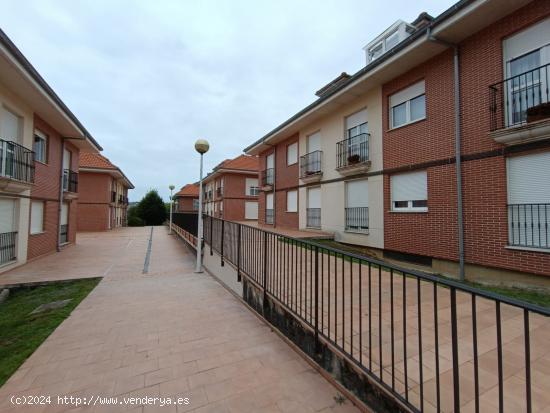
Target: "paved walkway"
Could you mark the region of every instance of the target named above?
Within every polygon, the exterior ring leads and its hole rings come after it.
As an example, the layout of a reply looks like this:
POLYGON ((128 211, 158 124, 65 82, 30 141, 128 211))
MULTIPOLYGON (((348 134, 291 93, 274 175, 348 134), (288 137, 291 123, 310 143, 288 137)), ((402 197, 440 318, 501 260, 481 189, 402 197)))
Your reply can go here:
POLYGON ((142 275, 150 228, 129 228, 106 233, 79 234, 77 245, 57 254, 42 259, 0 277, 2 283, 74 278, 86 276, 105 276, 100 284, 31 356, 0 390, 0 412, 116 412, 120 411, 145 412, 156 411, 169 413, 189 411, 204 412, 348 412, 357 411, 350 402, 336 403, 337 390, 312 368, 274 333, 208 274, 193 274, 193 258, 180 242, 167 235, 165 228, 158 227, 154 229, 149 273, 142 275), (85 406, 57 405, 57 398, 60 394, 82 397, 103 396, 136 397, 188 397, 191 404, 175 406, 85 406), (52 395, 52 405, 12 407, 9 396, 14 395, 52 395))

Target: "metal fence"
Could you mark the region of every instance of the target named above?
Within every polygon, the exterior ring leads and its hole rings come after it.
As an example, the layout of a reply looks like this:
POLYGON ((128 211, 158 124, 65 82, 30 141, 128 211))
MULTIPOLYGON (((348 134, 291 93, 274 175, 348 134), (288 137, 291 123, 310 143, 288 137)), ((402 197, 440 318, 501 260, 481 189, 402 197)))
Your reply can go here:
POLYGON ((380 386, 388 394, 413 411, 476 411, 497 406, 500 411, 538 411, 546 407, 540 395, 550 393, 547 364, 535 362, 542 358, 550 360, 548 345, 550 326, 550 310, 449 280, 402 268, 378 260, 339 250, 317 243, 289 237, 240 224, 205 216, 204 226, 205 242, 220 255, 222 260, 235 266, 239 277, 245 276, 312 330, 316 339, 330 344, 380 386))
POLYGON ((178 226, 192 235, 196 237, 198 233, 198 213, 194 212, 189 213, 183 212, 172 212, 172 223, 178 226))
POLYGON ((321 208, 307 208, 306 211, 306 219, 307 227, 310 228, 321 228, 321 208))
POLYGON ((30 183, 34 182, 34 152, 15 142, 0 139, 0 176, 30 183))
POLYGON ((3 264, 12 261, 16 259, 16 246, 17 232, 8 232, 4 233, 0 233, 0 264, 3 264))
POLYGON ((307 154, 300 157, 300 178, 307 178, 308 176, 317 175, 322 173, 322 151, 317 150, 307 154))
POLYGON ((539 248, 550 249, 550 204, 508 204, 508 210, 509 232, 509 241, 510 245, 515 246, 539 248))
POLYGON ((338 142, 337 143, 337 168, 342 168, 363 163, 369 160, 369 145, 370 133, 363 133, 338 142))
POLYGON ((346 230, 355 231, 368 231, 369 225, 369 207, 352 207, 350 208, 345 208, 345 226, 346 230))

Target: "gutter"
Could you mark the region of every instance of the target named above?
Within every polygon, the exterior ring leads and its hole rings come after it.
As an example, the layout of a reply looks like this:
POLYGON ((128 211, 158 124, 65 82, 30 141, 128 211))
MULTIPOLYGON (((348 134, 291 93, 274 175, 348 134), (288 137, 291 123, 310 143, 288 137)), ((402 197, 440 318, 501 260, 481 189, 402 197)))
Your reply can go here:
POLYGON ((465 276, 464 228, 463 215, 462 171, 461 146, 461 126, 460 105, 461 101, 460 92, 460 70, 459 59, 460 61, 459 46, 456 44, 447 42, 437 38, 432 33, 432 27, 428 25, 427 32, 427 40, 439 43, 447 46, 453 49, 454 83, 454 112, 455 134, 455 162, 457 201, 458 250, 459 260, 459 279, 464 282, 465 276))

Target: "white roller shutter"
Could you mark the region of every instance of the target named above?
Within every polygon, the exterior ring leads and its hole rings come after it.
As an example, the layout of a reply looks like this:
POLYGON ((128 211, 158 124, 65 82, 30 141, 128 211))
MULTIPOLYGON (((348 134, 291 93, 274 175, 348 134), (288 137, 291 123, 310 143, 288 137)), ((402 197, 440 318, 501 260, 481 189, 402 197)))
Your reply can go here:
POLYGON ((358 180, 346 182, 346 208, 368 207, 368 180, 358 180))
POLYGON ((519 204, 550 203, 550 152, 545 152, 528 155, 511 157, 507 159, 508 189, 508 204, 519 204))
POLYGON ((308 189, 308 208, 321 208, 321 191, 320 187, 314 187, 316 188, 312 188, 308 189))
POLYGON ((287 165, 291 165, 296 163, 298 159, 298 143, 294 143, 287 146, 287 165))
POLYGON ((273 193, 270 193, 266 195, 266 209, 273 209, 273 193))
POLYGON ((66 225, 68 224, 68 220, 69 208, 68 203, 64 202, 62 204, 60 222, 61 225, 66 225))
POLYGON ((287 212, 297 212, 298 203, 297 200, 297 192, 298 191, 295 190, 291 191, 287 191, 287 212))
POLYGON ((360 125, 367 122, 367 110, 365 109, 351 115, 346 118, 346 130, 348 130, 352 128, 360 125))
POLYGON ((274 155, 272 152, 271 154, 267 156, 266 163, 266 167, 267 169, 271 169, 274 168, 274 155))
POLYGON ((423 80, 415 84, 390 96, 390 108, 400 104, 425 93, 425 81, 423 80))
POLYGON ((245 204, 245 219, 254 219, 254 220, 258 219, 258 202, 246 201, 245 204))
POLYGON ((11 232, 15 231, 15 221, 16 201, 13 199, 4 198, 0 198, 0 233, 4 233, 11 232))
POLYGON ((2 107, 0 115, 0 138, 5 140, 17 142, 20 141, 21 135, 21 121, 19 117, 10 111, 2 107))
POLYGON ((543 63, 547 63, 549 59, 545 59, 548 55, 550 48, 548 45, 548 39, 550 39, 550 19, 546 19, 508 38, 503 41, 504 59, 507 62, 511 60, 524 55, 536 49, 543 48, 543 63))
POLYGON ((43 232, 44 207, 44 201, 33 201, 31 204, 31 234, 37 234, 43 232))
POLYGON ((246 186, 246 195, 255 195, 251 193, 251 188, 254 187, 254 188, 258 187, 258 179, 256 178, 246 178, 245 184, 246 186))
POLYGON ((321 150, 321 132, 317 132, 307 137, 307 149, 308 153, 310 153, 321 150))
POLYGON ((418 171, 420 172, 415 172, 396 175, 391 175, 391 187, 392 201, 402 201, 423 200, 427 200, 427 171, 418 171))

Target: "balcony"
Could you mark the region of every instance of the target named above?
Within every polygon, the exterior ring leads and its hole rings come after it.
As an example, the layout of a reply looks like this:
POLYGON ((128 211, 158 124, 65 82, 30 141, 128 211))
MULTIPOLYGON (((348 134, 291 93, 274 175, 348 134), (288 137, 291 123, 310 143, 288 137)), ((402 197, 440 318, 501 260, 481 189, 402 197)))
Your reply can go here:
POLYGON ((550 138, 550 110, 549 95, 550 63, 504 80, 489 86, 490 98, 490 135, 496 142, 506 145, 511 145, 540 140, 550 138))
POLYGON ((337 143, 337 171, 344 176, 367 172, 371 166, 371 162, 369 159, 369 144, 370 134, 366 133, 363 133, 341 141, 337 143))
POLYGON ((63 183, 64 199, 73 199, 77 197, 78 187, 78 173, 75 172, 69 169, 64 169, 63 174, 63 183))
POLYGON ((508 211, 509 237, 509 247, 529 248, 541 249, 550 251, 550 204, 508 204, 508 211))
POLYGON ((351 208, 345 208, 345 227, 346 231, 355 232, 368 232, 369 226, 369 218, 368 207, 353 207, 351 208))
POLYGON ((274 222, 274 209, 266 209, 265 212, 265 223, 268 224, 273 224, 274 222))
POLYGON ((308 183, 317 182, 321 180, 322 176, 322 151, 314 151, 300 157, 300 178, 304 183, 308 183))
POLYGON ((307 208, 306 211, 306 224, 307 228, 311 228, 320 229, 321 227, 321 208, 307 208))
POLYGON ((0 233, 0 265, 2 265, 14 261, 16 258, 16 246, 17 232, 7 232, 3 233, 0 233))
POLYGON ((18 193, 31 188, 34 181, 34 152, 14 142, 0 139, 0 190, 9 192, 18 193))
POLYGON ((265 170, 264 170, 262 174, 262 190, 265 191, 270 191, 273 189, 274 181, 274 177, 275 173, 274 168, 269 168, 265 170))

